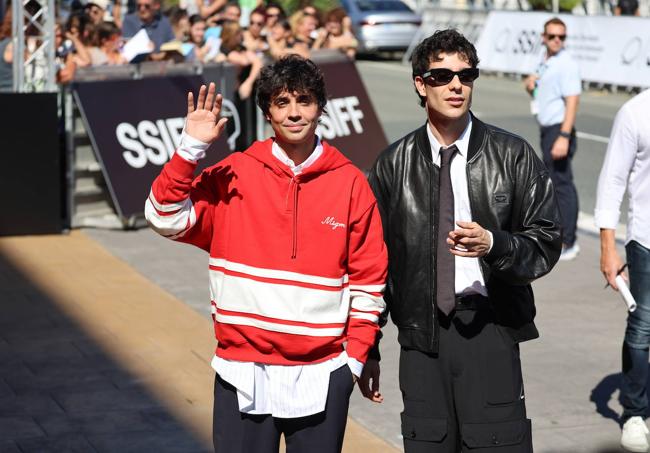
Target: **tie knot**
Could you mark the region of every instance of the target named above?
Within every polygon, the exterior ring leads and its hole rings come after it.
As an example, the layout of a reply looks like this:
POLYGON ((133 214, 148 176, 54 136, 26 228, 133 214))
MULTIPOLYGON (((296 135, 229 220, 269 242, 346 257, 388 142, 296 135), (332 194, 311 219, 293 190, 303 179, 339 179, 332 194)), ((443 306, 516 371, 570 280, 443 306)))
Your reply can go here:
POLYGON ((449 165, 453 157, 458 150, 458 148, 454 145, 451 146, 446 148, 442 147, 440 148, 439 152, 441 159, 441 167, 449 165))

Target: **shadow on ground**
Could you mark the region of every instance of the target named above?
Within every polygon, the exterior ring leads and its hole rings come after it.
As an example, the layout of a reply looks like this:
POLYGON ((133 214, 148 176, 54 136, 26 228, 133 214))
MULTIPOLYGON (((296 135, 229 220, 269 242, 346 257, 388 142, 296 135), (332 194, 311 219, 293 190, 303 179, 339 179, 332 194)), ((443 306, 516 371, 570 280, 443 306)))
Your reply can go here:
POLYGON ((77 325, 60 310, 54 301, 0 254, 0 452, 62 452, 205 452, 207 448, 150 394, 141 382, 118 364, 77 325))
POLYGON ((609 406, 609 402, 616 391, 620 389, 621 373, 617 373, 615 374, 611 374, 603 378, 592 390, 590 397, 590 401, 594 403, 596 407, 596 411, 605 418, 608 418, 616 422, 620 427, 620 415, 609 406))

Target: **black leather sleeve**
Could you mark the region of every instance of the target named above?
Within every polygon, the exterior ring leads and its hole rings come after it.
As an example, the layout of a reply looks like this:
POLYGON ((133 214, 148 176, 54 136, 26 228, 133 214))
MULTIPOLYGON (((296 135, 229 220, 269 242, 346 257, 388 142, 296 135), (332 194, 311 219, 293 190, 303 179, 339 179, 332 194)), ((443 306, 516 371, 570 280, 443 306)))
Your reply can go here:
POLYGON ((553 186, 548 171, 527 143, 522 158, 517 164, 516 172, 519 189, 517 195, 516 209, 513 213, 513 232, 503 231, 493 231, 493 246, 486 259, 494 276, 512 285, 526 285, 549 272, 558 260, 561 250, 561 233, 560 216, 553 186))
MULTIPOLYGON (((392 167, 387 159, 383 158, 386 153, 385 151, 375 163, 369 173, 368 177, 370 185, 376 198, 382 222, 385 243, 388 244, 388 227, 387 211, 390 201, 389 189, 392 183, 392 167)), ((387 286, 384 295, 384 299, 386 303, 386 308, 380 316, 378 322, 380 327, 386 325, 390 309, 390 291, 387 280, 387 286)), ((368 357, 379 361, 381 358, 379 350, 379 344, 383 334, 379 331, 374 345, 371 349, 368 357)))

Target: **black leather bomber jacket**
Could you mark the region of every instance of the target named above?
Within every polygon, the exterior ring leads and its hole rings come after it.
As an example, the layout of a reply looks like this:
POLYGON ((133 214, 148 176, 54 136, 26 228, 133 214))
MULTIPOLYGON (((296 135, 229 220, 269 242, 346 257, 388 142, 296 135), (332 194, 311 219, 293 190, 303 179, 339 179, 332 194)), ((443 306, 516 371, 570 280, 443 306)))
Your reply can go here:
MULTIPOLYGON (((558 260, 561 249, 561 230, 554 190, 547 170, 530 145, 520 137, 482 122, 473 116, 467 160, 467 181, 473 220, 493 233, 493 245, 489 254, 479 260, 497 324, 506 330, 516 343, 540 336, 534 324, 535 308, 531 282, 549 272, 558 260)), ((438 328, 435 306, 435 275, 436 213, 439 170, 433 163, 425 124, 388 147, 379 157, 369 175, 369 180, 378 201, 389 255, 389 269, 385 299, 392 320, 399 330, 398 340, 401 346, 435 354, 438 346, 438 328)), ((379 357, 375 347, 370 356, 379 357)))

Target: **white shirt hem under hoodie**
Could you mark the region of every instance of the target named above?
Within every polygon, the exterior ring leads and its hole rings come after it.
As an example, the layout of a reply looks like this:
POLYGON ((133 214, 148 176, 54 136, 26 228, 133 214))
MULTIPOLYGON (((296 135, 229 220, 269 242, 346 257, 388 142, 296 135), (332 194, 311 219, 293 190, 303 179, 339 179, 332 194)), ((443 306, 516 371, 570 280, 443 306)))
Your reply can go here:
MULTIPOLYGON (((325 410, 329 386, 329 380, 331 372, 347 364, 354 375, 360 377, 364 365, 357 360, 349 357, 344 350, 340 355, 320 363, 307 365, 270 365, 251 362, 242 362, 224 359, 214 355, 211 365, 221 378, 236 388, 240 412, 250 414, 268 414, 280 418, 294 418, 312 415, 325 410)), ((315 162, 322 155, 323 148, 319 137, 314 152, 301 164, 296 166, 275 141, 272 146, 272 154, 291 169, 296 176, 315 162)), ((195 162, 204 157, 209 145, 183 133, 177 153, 186 160, 195 162)))

